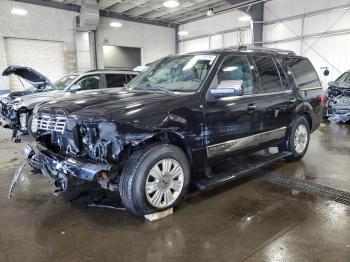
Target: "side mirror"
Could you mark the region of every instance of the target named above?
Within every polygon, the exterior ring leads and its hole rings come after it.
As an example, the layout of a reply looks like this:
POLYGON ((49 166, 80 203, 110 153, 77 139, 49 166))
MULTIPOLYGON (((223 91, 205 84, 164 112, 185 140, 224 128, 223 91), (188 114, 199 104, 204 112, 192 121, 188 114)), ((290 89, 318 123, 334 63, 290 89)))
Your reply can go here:
POLYGON ((328 81, 328 86, 330 86, 334 84, 334 81, 330 81, 329 83, 328 81))
POLYGON ((69 89, 70 92, 74 92, 80 90, 81 88, 81 86, 77 84, 73 84, 75 85, 72 85, 69 89))
POLYGON ((210 92, 213 97, 217 98, 235 96, 242 96, 243 94, 243 81, 241 80, 227 80, 220 82, 220 83, 216 89, 211 89, 210 92))

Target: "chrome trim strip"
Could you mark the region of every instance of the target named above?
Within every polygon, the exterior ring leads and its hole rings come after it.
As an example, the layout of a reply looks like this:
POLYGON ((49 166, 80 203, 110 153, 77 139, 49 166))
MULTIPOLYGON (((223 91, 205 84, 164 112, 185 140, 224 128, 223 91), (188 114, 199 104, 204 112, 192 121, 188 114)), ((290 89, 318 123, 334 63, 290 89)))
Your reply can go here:
POLYGON ((220 143, 212 145, 206 147, 207 151, 207 157, 210 158, 239 150, 244 148, 248 146, 253 146, 258 145, 262 143, 270 141, 284 137, 287 127, 283 127, 277 129, 257 134, 241 138, 220 143))
POLYGON ((287 127, 284 127, 270 131, 265 132, 261 134, 262 136, 262 143, 268 142, 270 141, 284 137, 286 132, 287 127))
POLYGON ((303 91, 307 91, 314 90, 323 89, 323 88, 319 86, 320 87, 314 87, 302 89, 299 90, 303 91))
POLYGON ((268 96, 272 95, 285 94, 292 94, 292 90, 288 90, 284 91, 275 92, 265 93, 261 93, 249 95, 237 96, 228 97, 224 97, 218 100, 222 100, 227 101, 239 99, 243 98, 260 97, 268 96))

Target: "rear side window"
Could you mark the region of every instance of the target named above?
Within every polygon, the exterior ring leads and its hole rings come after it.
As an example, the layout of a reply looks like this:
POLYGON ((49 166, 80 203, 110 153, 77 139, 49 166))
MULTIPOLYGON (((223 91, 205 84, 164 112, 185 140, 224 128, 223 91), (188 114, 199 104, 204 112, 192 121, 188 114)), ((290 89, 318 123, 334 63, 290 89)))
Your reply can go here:
POLYGON ((281 61, 281 60, 277 59, 279 60, 275 60, 275 62, 277 66, 280 76, 282 84, 282 89, 285 90, 289 89, 288 76, 285 74, 287 73, 285 69, 286 68, 282 66, 281 61))
POLYGON ((125 86, 123 85, 128 82, 127 75, 125 74, 106 74, 106 80, 107 88, 121 87, 125 86))
POLYGON ((277 92, 282 90, 281 81, 279 73, 277 68, 275 62, 272 57, 253 57, 254 60, 257 68, 263 93, 277 92))
POLYGON ((286 58, 285 61, 288 67, 289 72, 288 73, 293 75, 296 82, 301 90, 308 89, 316 88, 320 88, 321 86, 318 76, 314 68, 309 60, 304 58, 286 58))

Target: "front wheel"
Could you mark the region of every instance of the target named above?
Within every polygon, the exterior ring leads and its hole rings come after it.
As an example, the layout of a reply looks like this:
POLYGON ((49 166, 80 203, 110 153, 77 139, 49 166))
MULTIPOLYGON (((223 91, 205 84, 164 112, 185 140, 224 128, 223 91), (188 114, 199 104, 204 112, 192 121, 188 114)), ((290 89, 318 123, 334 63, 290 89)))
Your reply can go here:
POLYGON ((188 190, 190 179, 190 166, 186 156, 182 150, 176 146, 168 144, 153 144, 140 149, 132 154, 123 170, 119 185, 120 194, 126 210, 133 214, 140 216, 162 211, 177 205, 186 194, 188 190))
POLYGON ((292 154, 284 159, 291 162, 300 160, 305 154, 308 148, 310 137, 310 129, 309 124, 307 120, 304 116, 300 116, 295 119, 293 123, 289 134, 285 141, 279 146, 280 151, 288 151, 292 154))

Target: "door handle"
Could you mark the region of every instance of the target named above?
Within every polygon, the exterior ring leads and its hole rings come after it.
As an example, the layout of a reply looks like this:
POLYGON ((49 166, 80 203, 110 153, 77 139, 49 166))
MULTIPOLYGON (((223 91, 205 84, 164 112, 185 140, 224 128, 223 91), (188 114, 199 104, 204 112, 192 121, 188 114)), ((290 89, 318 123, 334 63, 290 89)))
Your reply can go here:
POLYGON ((291 102, 293 103, 297 101, 297 99, 295 98, 291 98, 290 101, 291 102))

